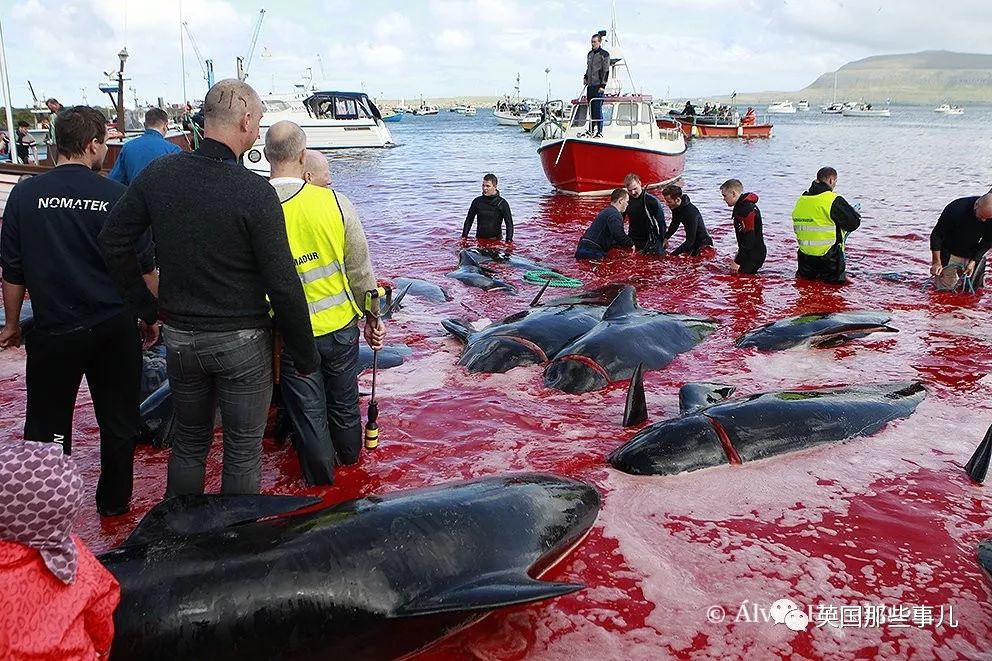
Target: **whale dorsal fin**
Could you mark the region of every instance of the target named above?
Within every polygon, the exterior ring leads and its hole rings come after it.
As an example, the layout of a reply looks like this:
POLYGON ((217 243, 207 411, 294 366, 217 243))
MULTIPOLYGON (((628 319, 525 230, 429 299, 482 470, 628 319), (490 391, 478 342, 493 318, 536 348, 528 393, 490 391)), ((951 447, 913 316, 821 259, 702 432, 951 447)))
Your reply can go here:
POLYGON ((722 401, 733 395, 736 390, 736 386, 712 383, 687 383, 680 389, 679 396, 680 413, 687 414, 696 410, 722 401))
POLYGON ((581 584, 545 582, 533 579, 518 570, 511 570, 504 572, 486 574, 477 580, 437 592, 433 592, 398 607, 393 615, 400 617, 422 616, 455 611, 488 610, 547 599, 578 591, 586 587, 581 584))
POLYGON ((603 321, 622 317, 637 311, 636 292, 634 286, 626 285, 619 293, 609 306, 603 316, 603 321))
POLYGON ((187 495, 167 499, 155 506, 144 516, 135 529, 121 546, 144 544, 160 538, 177 535, 190 535, 221 529, 240 524, 253 522, 259 519, 292 512, 321 502, 321 498, 273 495, 187 495))
POLYGON ((966 465, 965 468, 971 478, 976 482, 981 483, 985 480, 992 457, 992 427, 990 427, 985 436, 966 465))
POLYGON ((647 420, 647 412, 643 381, 643 363, 639 363, 635 369, 634 373, 629 383, 623 419, 623 428, 635 426, 647 420))

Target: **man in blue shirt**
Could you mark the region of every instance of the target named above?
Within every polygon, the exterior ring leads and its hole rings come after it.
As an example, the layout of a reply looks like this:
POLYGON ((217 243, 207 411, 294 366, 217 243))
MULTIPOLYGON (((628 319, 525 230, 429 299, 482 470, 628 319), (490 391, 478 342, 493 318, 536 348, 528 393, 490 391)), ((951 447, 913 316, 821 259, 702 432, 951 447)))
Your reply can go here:
POLYGON ((143 135, 128 141, 124 145, 110 173, 110 178, 123 184, 130 185, 139 172, 151 161, 161 156, 181 151, 180 147, 165 140, 164 136, 168 128, 168 116, 165 111, 159 108, 151 108, 146 112, 144 120, 145 131, 143 135))

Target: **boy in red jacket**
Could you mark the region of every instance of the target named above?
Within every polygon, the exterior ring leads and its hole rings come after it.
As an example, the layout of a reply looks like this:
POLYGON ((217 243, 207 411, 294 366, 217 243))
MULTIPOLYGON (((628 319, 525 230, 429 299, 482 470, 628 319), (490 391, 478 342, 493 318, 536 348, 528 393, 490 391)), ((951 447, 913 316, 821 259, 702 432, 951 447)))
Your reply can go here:
POLYGON ((0 444, 0 613, 0 659, 91 660, 109 654, 113 633, 113 613, 120 599, 119 584, 78 538, 71 534, 71 524, 82 500, 82 479, 70 457, 65 456, 59 444, 30 442, 0 444))
POLYGON ((767 255, 767 251, 763 239, 761 215, 760 210, 757 206, 758 196, 754 193, 744 193, 743 183, 736 179, 730 179, 720 186, 721 195, 728 206, 733 207, 732 215, 738 247, 738 251, 731 265, 731 273, 755 274, 763 264, 767 255))

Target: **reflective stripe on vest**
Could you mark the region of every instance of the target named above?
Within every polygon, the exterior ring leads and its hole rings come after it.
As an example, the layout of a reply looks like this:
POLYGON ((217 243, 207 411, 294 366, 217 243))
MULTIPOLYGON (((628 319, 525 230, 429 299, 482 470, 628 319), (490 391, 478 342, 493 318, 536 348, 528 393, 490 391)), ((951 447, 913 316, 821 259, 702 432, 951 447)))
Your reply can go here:
MULTIPOLYGON (((839 195, 832 191, 826 191, 816 195, 802 195, 798 200, 792 214, 794 231, 796 236, 800 252, 813 256, 824 256, 834 244, 838 244, 838 229, 830 215, 830 210, 833 202, 839 195)), ((843 233, 841 231, 839 244, 843 250, 843 233)))
POLYGON ((361 316, 361 310, 353 297, 344 267, 345 251, 345 235, 343 214, 335 193, 328 189, 305 184, 297 194, 282 203, 290 249, 306 296, 314 336, 321 336, 344 328, 357 316, 361 316))

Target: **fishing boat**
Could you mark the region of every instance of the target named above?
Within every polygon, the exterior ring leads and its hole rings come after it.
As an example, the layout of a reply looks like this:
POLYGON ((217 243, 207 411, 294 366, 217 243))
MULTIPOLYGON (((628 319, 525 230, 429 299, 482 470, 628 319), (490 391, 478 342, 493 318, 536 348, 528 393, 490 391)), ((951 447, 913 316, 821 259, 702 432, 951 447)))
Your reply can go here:
POLYGON ((436 115, 440 112, 438 106, 425 103, 421 97, 421 105, 413 111, 412 115, 419 116, 423 116, 436 115))
POLYGON ((529 132, 541 123, 544 115, 541 109, 535 109, 530 111, 519 120, 518 124, 524 132, 529 132))
POLYGON ((796 112, 796 108, 789 99, 784 101, 776 102, 769 105, 766 110, 769 114, 793 114, 796 112))
POLYGON ((661 117, 656 120, 659 128, 665 128, 671 120, 676 120, 686 137, 711 138, 771 138, 774 125, 768 122, 758 123, 748 123, 736 112, 728 116, 722 117, 710 115, 675 115, 668 117, 661 117))
POLYGON ((403 117, 403 113, 394 110, 390 110, 382 113, 382 120, 385 122, 391 122, 393 123, 401 121, 403 117))
POLYGON ((843 117, 890 117, 890 111, 888 107, 882 108, 874 108, 870 104, 859 104, 855 107, 845 107, 842 112, 843 117))
POLYGON ((810 110, 810 105, 808 101, 804 99, 799 101, 796 107, 797 111, 805 112, 810 110))
POLYGON ((948 115, 960 115, 964 113, 964 109, 959 106, 953 106, 946 103, 934 108, 934 112, 943 114, 948 115))
POLYGON ((659 126, 655 121, 651 95, 636 92, 624 93, 621 88, 620 68, 630 80, 630 75, 621 50, 616 28, 616 16, 614 10, 610 35, 611 73, 604 98, 593 101, 602 104, 602 137, 593 137, 593 121, 590 115, 590 100, 584 96, 574 100, 570 119, 562 137, 543 140, 537 151, 547 178, 557 191, 569 194, 584 195, 604 194, 622 185, 627 173, 636 172, 647 187, 662 186, 680 177, 684 169, 686 147, 685 138, 677 122, 669 120, 671 126, 659 126))

